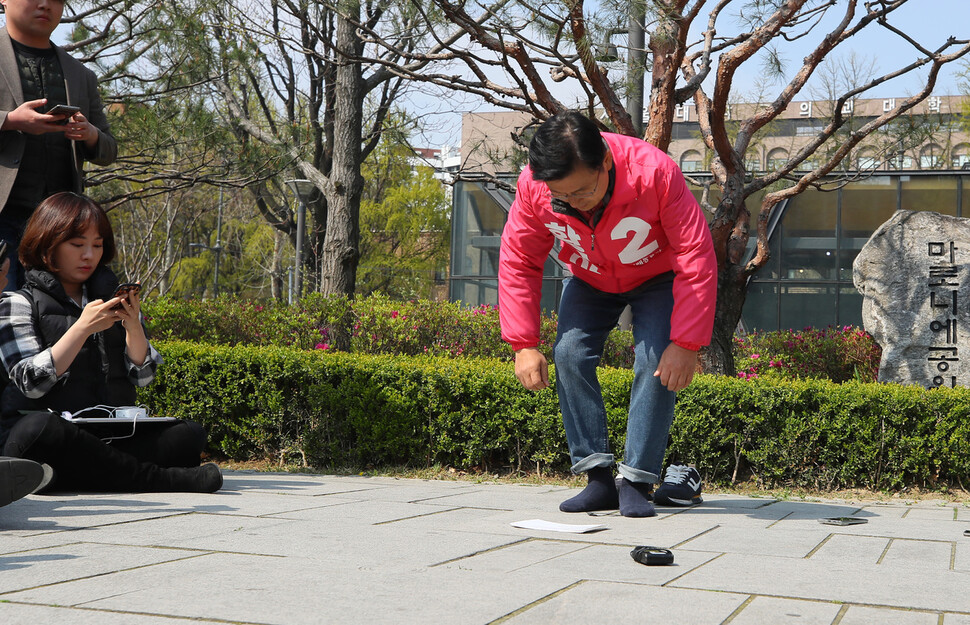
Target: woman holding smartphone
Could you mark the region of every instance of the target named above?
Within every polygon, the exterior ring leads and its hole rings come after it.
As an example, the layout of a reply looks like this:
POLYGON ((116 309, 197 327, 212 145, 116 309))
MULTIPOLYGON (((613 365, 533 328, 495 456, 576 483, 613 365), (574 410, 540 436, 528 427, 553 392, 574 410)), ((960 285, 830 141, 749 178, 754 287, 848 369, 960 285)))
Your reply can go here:
POLYGON ((140 300, 136 291, 114 297, 119 281, 107 266, 116 253, 109 218, 94 200, 67 191, 50 196, 39 205, 28 222, 19 249, 19 258, 27 271, 25 288, 0 296, 0 359, 10 379, 0 398, 0 443, 2 455, 25 458, 50 465, 55 472, 51 488, 59 490, 134 492, 149 491, 215 492, 222 486, 222 476, 216 464, 198 465, 207 437, 199 424, 185 420, 137 427, 131 435, 102 440, 99 435, 62 417, 62 413, 74 413, 96 406, 134 406, 137 387, 149 385, 162 358, 149 343, 140 316, 140 300))

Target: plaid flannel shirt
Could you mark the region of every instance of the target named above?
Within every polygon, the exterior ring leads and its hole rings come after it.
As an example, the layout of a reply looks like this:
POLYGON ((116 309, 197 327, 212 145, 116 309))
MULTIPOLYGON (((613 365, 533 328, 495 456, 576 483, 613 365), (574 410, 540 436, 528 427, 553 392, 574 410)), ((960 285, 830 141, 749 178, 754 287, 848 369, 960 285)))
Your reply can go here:
MULTIPOLYGON (((66 379, 70 374, 69 370, 61 376, 57 376, 50 348, 44 348, 38 336, 32 319, 33 313, 31 302, 22 294, 15 292, 5 292, 0 299, 0 360, 9 378, 26 397, 35 399, 45 396, 60 379, 66 379)), ((162 357, 150 343, 145 362, 140 365, 131 362, 126 351, 125 357, 128 367, 128 378, 137 387, 147 386, 154 379, 158 365, 163 363, 162 357)), ((86 290, 82 303, 87 303, 86 290)))

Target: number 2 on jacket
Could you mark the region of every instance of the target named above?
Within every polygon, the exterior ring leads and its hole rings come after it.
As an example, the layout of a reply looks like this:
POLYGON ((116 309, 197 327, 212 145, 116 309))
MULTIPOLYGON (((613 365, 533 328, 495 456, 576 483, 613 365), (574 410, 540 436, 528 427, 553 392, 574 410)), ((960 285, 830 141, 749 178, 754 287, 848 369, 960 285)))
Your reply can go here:
POLYGON ((645 243, 652 228, 650 224, 639 218, 631 216, 621 219, 614 228, 611 234, 613 240, 625 239, 632 231, 633 235, 626 246, 618 255, 621 262, 625 264, 635 264, 646 258, 658 249, 659 245, 656 240, 645 243))

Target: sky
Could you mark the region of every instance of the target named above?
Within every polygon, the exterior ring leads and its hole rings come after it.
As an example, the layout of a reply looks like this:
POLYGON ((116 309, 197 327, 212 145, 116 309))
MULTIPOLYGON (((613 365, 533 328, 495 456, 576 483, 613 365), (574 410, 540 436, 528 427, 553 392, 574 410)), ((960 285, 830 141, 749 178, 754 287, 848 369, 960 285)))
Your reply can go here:
MULTIPOLYGON (((892 14, 891 23, 930 49, 937 49, 951 36, 962 40, 970 39, 970 0, 913 0, 892 14)), ((467 94, 440 93, 413 97, 408 106, 413 112, 424 115, 429 129, 418 141, 430 147, 460 144, 461 113, 468 112, 501 110, 467 94)), ((912 46, 880 26, 870 24, 851 40, 838 48, 840 57, 846 58, 853 53, 864 62, 873 64, 875 71, 881 74, 900 68, 916 60, 918 54, 912 46)), ((898 79, 867 92, 863 97, 874 98, 904 97, 920 89, 927 71, 920 70, 916 76, 898 79)), ((959 72, 965 68, 961 61, 951 65, 941 73, 932 95, 950 95, 960 93, 959 72)), ((800 66, 803 57, 819 41, 816 35, 802 44, 797 43, 787 48, 783 55, 786 62, 786 73, 791 74, 800 66)), ((735 88, 741 92, 754 93, 761 63, 748 62, 735 81, 735 88)), ((795 100, 819 99, 804 90, 795 100)), ((706 12, 694 22, 706 24, 706 12)), ((833 22, 834 13, 830 12, 829 25, 833 22)), ((776 93, 780 85, 775 84, 772 93, 776 93)), ((565 91, 556 95, 569 97, 565 91)))
MULTIPOLYGON (((413 138, 416 146, 427 147, 459 146, 460 142, 462 113, 501 110, 475 96, 451 91, 419 89, 404 103, 411 112, 422 116, 426 129, 422 136, 413 138)), ((892 14, 891 23, 931 49, 941 46, 950 35, 958 39, 970 39, 970 0, 911 0, 904 7, 892 14)), ((877 72, 889 72, 917 59, 916 51, 898 37, 875 25, 869 25, 838 53, 844 58, 852 53, 873 63, 877 72)), ((902 97, 909 95, 922 86, 914 76, 897 80, 867 92, 863 97, 877 98, 902 97)), ((964 62, 956 62, 942 72, 932 95, 950 95, 960 93, 959 72, 964 69, 964 62)), ((759 62, 747 62, 734 82, 736 92, 754 94, 760 67, 759 62)), ((802 59, 819 37, 814 35, 803 44, 797 42, 784 52, 787 73, 794 73, 802 59)), ((547 82, 557 97, 567 103, 575 98, 570 92, 567 81, 558 85, 547 82)), ((70 29, 62 24, 51 38, 61 44, 70 29)), ((695 21, 698 34, 705 25, 708 11, 704 10, 695 21)), ((806 89, 795 100, 821 99, 806 89)), ((830 26, 837 14, 830 10, 828 17, 830 26)), ((615 71, 625 73, 625 66, 619 62, 615 71)), ((585 0, 587 8, 594 6, 597 0, 585 0)), ((844 6, 846 0, 838 0, 838 11, 844 6)), ((719 28, 724 28, 730 24, 722 19, 719 28)), ((777 93, 780 83, 767 93, 777 93)), ((926 72, 921 70, 918 75, 925 76, 926 72)), ((865 2, 860 0, 861 11, 865 2)))

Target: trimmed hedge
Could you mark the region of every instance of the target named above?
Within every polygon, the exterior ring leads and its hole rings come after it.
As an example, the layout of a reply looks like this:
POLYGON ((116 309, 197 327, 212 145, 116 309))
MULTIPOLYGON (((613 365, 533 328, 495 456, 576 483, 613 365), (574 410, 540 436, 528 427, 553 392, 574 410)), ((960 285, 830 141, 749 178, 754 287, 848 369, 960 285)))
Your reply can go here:
MULTIPOLYGON (((272 301, 253 302, 226 295, 206 300, 188 300, 164 297, 143 302, 147 328, 154 340, 189 341, 221 345, 286 346, 332 352, 339 351, 363 354, 442 356, 456 358, 479 357, 512 360, 514 352, 501 338, 498 309, 490 304, 469 309, 459 302, 438 302, 425 300, 399 301, 377 294, 350 300, 345 297, 311 294, 293 305, 272 301)), ((618 367, 633 367, 632 332, 615 329, 607 337, 602 364, 618 367)), ((557 316, 541 315, 539 347, 550 359, 557 326, 557 316)))
MULTIPOLYGON (((234 459, 300 454, 314 466, 424 465, 441 464, 462 467, 568 470, 569 460, 554 389, 529 393, 514 379, 513 364, 499 360, 380 356, 249 346, 226 347, 164 341, 155 343, 167 360, 154 384, 140 391, 139 398, 154 414, 196 419, 207 427, 213 451, 234 459)), ((788 485, 827 489, 850 487, 893 489, 909 485, 932 486, 957 482, 970 475, 970 389, 927 389, 886 384, 836 383, 821 380, 741 379, 703 375, 679 395, 670 451, 695 463, 710 483, 726 483, 753 475, 766 486, 788 485)), ((614 450, 622 450, 632 370, 602 368, 600 375, 614 450)))

